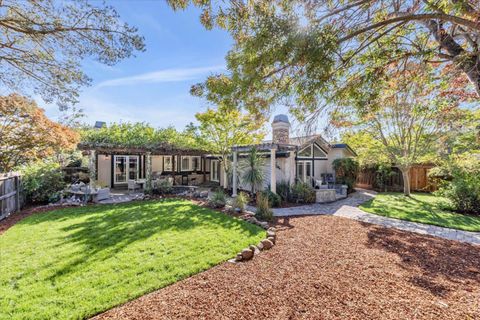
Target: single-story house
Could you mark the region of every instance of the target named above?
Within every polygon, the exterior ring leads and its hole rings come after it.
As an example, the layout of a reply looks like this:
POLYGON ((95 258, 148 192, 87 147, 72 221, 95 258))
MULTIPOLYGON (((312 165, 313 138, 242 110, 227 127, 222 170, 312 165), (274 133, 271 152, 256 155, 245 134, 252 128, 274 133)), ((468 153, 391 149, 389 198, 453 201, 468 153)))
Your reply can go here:
POLYGON ((219 185, 220 177, 220 167, 218 158, 202 150, 177 148, 167 144, 159 144, 155 146, 127 147, 104 144, 80 144, 79 148, 89 154, 91 176, 100 186, 112 188, 126 188, 129 180, 139 181, 143 179, 160 180, 169 178, 175 185, 196 185, 208 183, 212 185, 219 185))
MULTIPOLYGON (((274 193, 276 190, 276 183, 280 181, 284 181, 292 183, 299 180, 310 184, 315 187, 327 186, 335 183, 335 172, 332 163, 335 159, 344 158, 355 157, 356 153, 346 144, 332 144, 326 141, 321 135, 317 134, 304 137, 290 137, 291 125, 286 115, 281 114, 275 116, 272 125, 272 140, 257 145, 239 146, 232 147, 233 157, 233 176, 237 176, 237 179, 232 179, 232 186, 236 195, 236 189, 250 190, 250 186, 242 182, 242 174, 246 155, 252 148, 256 148, 265 158, 264 168, 265 178, 263 185, 263 189, 270 187, 274 193)), ((226 179, 221 179, 221 185, 225 187, 226 179)))

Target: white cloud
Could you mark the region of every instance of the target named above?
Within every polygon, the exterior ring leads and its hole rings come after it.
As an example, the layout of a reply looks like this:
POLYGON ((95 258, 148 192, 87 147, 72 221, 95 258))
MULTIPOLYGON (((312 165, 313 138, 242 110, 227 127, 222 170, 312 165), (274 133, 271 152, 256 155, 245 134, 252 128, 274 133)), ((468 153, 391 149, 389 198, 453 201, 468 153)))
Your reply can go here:
POLYGON ((104 81, 97 84, 96 88, 118 86, 133 85, 143 83, 173 82, 192 80, 199 78, 199 77, 208 73, 217 71, 224 70, 225 66, 211 66, 207 67, 189 68, 167 69, 145 73, 127 77, 123 77, 104 81))

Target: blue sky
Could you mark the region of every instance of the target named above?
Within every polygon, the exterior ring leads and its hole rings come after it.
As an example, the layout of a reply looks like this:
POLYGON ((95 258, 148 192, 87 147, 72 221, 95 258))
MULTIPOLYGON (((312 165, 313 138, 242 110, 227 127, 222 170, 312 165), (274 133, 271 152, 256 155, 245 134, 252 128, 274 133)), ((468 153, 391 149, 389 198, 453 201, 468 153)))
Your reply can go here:
MULTIPOLYGON (((227 32, 217 29, 209 31, 204 28, 199 21, 199 11, 193 7, 183 11, 174 12, 163 0, 155 1, 122 1, 118 0, 107 2, 116 8, 124 21, 139 28, 139 32, 145 37, 146 51, 110 67, 91 61, 84 61, 84 71, 93 79, 92 86, 83 89, 78 106, 83 109, 86 115, 85 122, 92 123, 97 120, 109 122, 128 121, 145 121, 156 127, 163 127, 171 125, 183 130, 185 125, 194 120, 195 113, 206 109, 207 103, 201 99, 190 96, 189 90, 192 85, 205 79, 209 74, 223 71, 225 64, 224 57, 233 43, 227 32)), ((57 106, 48 106, 38 101, 46 110, 48 116, 54 119, 58 117, 57 106)))

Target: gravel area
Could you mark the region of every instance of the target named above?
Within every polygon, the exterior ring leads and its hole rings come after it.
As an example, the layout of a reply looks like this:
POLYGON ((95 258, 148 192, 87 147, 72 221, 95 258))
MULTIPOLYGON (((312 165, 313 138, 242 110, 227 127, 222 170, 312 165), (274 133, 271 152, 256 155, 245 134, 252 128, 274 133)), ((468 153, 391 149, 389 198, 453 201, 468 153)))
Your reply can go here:
POLYGON ((277 244, 273 249, 261 253, 249 262, 235 264, 225 263, 165 288, 154 292, 97 316, 96 319, 480 319, 480 246, 474 245, 378 226, 334 216, 306 216, 277 219, 278 237, 277 244))

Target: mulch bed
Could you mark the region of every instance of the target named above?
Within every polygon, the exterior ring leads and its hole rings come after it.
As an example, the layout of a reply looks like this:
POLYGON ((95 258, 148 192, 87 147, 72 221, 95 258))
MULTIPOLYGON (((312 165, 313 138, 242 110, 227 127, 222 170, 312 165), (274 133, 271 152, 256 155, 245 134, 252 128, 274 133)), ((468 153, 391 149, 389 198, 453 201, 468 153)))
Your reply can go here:
POLYGON ((480 319, 480 246, 476 246, 367 224, 333 216, 305 216, 277 220, 278 237, 277 244, 273 249, 263 252, 249 262, 235 264, 225 263, 99 315, 94 319, 480 319))

